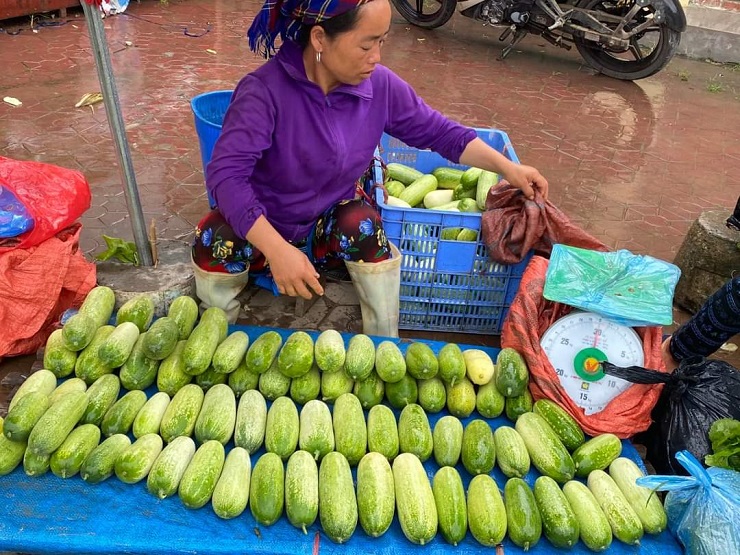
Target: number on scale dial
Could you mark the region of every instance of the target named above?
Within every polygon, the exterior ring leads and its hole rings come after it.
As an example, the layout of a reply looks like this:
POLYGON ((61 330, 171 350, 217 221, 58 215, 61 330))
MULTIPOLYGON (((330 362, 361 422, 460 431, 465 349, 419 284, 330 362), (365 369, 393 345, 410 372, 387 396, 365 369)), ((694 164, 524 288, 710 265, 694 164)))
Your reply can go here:
POLYGON ((541 346, 547 355, 567 394, 588 415, 602 411, 609 402, 633 384, 625 380, 605 375, 599 364, 605 360, 619 367, 640 366, 645 362, 641 339, 633 329, 591 312, 573 312, 557 321, 546 331, 541 340, 541 346))

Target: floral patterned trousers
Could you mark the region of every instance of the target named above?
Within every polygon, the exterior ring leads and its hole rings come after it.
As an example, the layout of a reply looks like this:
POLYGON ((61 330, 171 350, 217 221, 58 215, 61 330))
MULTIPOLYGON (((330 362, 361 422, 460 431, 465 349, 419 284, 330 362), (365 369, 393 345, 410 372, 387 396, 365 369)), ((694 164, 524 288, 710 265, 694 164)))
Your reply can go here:
MULTIPOLYGON (((318 220, 308 237, 292 244, 299 248, 306 247, 308 256, 318 271, 342 268, 344 260, 372 262, 380 262, 391 257, 380 215, 364 198, 339 202, 327 210, 318 220)), ((218 210, 214 209, 201 220, 196 228, 192 249, 193 261, 202 269, 211 272, 240 273, 249 268, 250 273, 269 271, 269 266, 263 254, 244 239, 237 236, 218 210)))

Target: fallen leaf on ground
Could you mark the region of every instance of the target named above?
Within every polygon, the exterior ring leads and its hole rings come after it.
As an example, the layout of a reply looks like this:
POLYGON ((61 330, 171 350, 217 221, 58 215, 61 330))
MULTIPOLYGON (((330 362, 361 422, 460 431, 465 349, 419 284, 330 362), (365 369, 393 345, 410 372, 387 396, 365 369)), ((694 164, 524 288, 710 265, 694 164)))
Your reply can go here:
POLYGON ((4 102, 13 106, 18 107, 22 105, 22 102, 16 98, 8 96, 7 96, 3 98, 4 102))
POLYGON ((79 101, 75 104, 75 108, 78 108, 86 106, 91 106, 95 104, 103 101, 103 97, 101 93, 96 92, 94 93, 87 93, 83 95, 79 101))

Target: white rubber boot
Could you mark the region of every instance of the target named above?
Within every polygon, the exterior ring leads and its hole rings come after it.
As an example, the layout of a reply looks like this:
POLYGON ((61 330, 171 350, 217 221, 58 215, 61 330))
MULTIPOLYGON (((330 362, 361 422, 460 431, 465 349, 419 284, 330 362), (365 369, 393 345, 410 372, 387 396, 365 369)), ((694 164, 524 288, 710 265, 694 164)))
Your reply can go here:
POLYGON ((226 312, 230 324, 236 323, 241 307, 239 302, 236 298, 248 283, 249 274, 248 269, 238 274, 233 274, 217 272, 207 272, 191 261, 195 278, 196 294, 200 302, 200 312, 214 306, 221 308, 226 312))
POLYGON ((372 263, 364 262, 344 261, 359 297, 362 316, 363 334, 390 337, 398 337, 401 252, 390 242, 391 257, 384 261, 372 263))

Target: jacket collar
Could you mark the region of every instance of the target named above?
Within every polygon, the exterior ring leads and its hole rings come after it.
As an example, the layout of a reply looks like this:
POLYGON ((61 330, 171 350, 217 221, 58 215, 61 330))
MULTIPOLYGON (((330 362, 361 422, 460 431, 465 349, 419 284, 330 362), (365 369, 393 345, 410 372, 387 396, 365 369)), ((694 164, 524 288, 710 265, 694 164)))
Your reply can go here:
MULTIPOLYGON (((281 46, 276 56, 276 60, 283 68, 289 76, 299 82, 305 83, 318 88, 316 84, 310 81, 307 77, 303 61, 302 47, 292 40, 286 40, 281 46)), ((341 85, 329 93, 329 96, 339 93, 352 95, 364 99, 369 100, 373 98, 373 90, 371 78, 367 78, 358 85, 349 85, 345 84, 341 85)))

